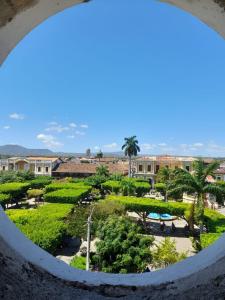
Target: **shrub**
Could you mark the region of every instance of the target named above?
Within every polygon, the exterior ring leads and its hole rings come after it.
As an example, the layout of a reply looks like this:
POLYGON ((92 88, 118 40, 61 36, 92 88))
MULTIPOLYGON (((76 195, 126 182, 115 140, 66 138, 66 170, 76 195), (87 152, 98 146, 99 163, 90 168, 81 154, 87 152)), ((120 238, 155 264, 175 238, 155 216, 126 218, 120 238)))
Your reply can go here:
POLYGON ((43 196, 44 193, 43 190, 37 189, 31 189, 33 190, 28 190, 27 193, 28 199, 35 198, 41 198, 39 197, 43 196))
POLYGON ((122 192, 124 196, 127 195, 135 195, 135 194, 139 197, 140 197, 146 194, 150 189, 150 184, 146 182, 140 181, 135 180, 137 179, 129 178, 125 178, 121 181, 111 180, 109 180, 102 184, 102 188, 104 188, 109 191, 117 194, 120 192, 122 192))
POLYGON ((138 182, 139 181, 135 182, 135 188, 137 197, 141 197, 143 196, 150 191, 150 184, 147 182, 142 181, 138 182))
POLYGON ((0 204, 3 208, 4 209, 5 209, 7 204, 9 204, 11 200, 11 196, 7 194, 0 194, 0 204))
POLYGON ((30 183, 30 187, 33 189, 42 189, 46 186, 50 184, 52 182, 52 178, 48 176, 40 176, 34 179, 29 182, 30 183))
POLYGON ((166 184, 164 183, 158 183, 154 184, 154 189, 158 192, 159 192, 163 195, 165 195, 166 191, 166 184))
POLYGON ((167 237, 162 241, 161 241, 159 245, 157 245, 155 250, 153 252, 153 263, 154 267, 159 268, 164 268, 170 265, 180 261, 186 258, 187 257, 187 253, 184 252, 180 253, 176 250, 176 244, 174 240, 172 240, 168 237, 167 237))
POLYGON ((14 183, 10 183, 0 184, 0 193, 6 194, 10 195, 11 199, 15 201, 16 202, 20 199, 25 196, 25 194, 29 187, 29 184, 27 183, 20 183, 12 182, 14 183))
POLYGON ((45 192, 47 193, 59 190, 71 189, 69 190, 76 189, 89 189, 90 191, 90 186, 82 182, 74 183, 57 182, 50 184, 47 187, 46 185, 45 192))
POLYGON ((85 179, 85 183, 91 186, 96 188, 100 188, 102 183, 106 182, 107 181, 107 177, 99 175, 95 175, 91 176, 85 179))
POLYGON ((107 181, 106 182, 102 184, 102 188, 114 193, 118 194, 121 188, 121 183, 119 181, 109 180, 107 181))
POLYGON ((214 243, 217 239, 219 239, 222 234, 220 233, 208 233, 206 234, 201 234, 200 237, 201 248, 205 248, 209 246, 214 243))
POLYGON ((216 233, 221 233, 225 232, 225 216, 221 214, 218 212, 214 211, 210 209, 205 209, 204 212, 204 223, 205 223, 207 227, 209 232, 216 233))
POLYGON ((76 268, 76 269, 85 270, 86 268, 86 258, 81 256, 75 256, 72 261, 71 260, 70 266, 76 268))
POLYGON ((25 182, 25 181, 34 179, 35 175, 30 171, 1 171, 0 174, 0 183, 20 182, 25 182))
POLYGON ((62 189, 51 192, 50 192, 44 195, 44 199, 46 202, 55 203, 69 203, 74 204, 78 202, 89 194, 90 190, 91 189, 62 189))
POLYGON ((128 197, 122 196, 118 196, 108 195, 107 200, 117 201, 125 206, 126 210, 130 211, 139 212, 154 212, 162 214, 163 213, 168 213, 172 215, 180 216, 184 216, 185 215, 185 211, 189 209, 190 205, 189 204, 173 202, 166 202, 158 200, 146 198, 128 197))
POLYGON ((66 225, 64 220, 70 212, 73 206, 69 204, 47 204, 37 209, 29 210, 13 209, 7 210, 7 214, 9 217, 24 234, 36 244, 41 247, 45 250, 53 254, 54 254, 57 248, 59 247, 66 232, 66 225))

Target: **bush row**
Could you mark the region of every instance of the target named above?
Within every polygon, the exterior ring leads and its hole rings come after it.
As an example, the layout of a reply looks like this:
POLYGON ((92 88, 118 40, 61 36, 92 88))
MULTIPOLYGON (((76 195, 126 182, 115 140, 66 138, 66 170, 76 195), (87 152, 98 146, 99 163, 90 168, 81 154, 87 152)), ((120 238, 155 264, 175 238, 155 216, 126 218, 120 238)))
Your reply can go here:
POLYGON ((128 178, 130 179, 125 179, 121 181, 109 180, 102 184, 102 188, 103 188, 109 191, 117 194, 121 192, 122 192, 123 186, 124 184, 129 183, 133 185, 135 194, 139 197, 140 197, 149 192, 150 188, 150 184, 148 182, 138 181, 135 179, 128 178))
POLYGON ((69 203, 74 204, 78 202, 89 194, 90 190, 90 188, 85 188, 81 189, 62 189, 51 192, 48 193, 44 195, 44 199, 46 202, 55 203, 69 203))
POLYGON ((4 209, 5 209, 7 204, 9 204, 11 200, 11 196, 7 194, 0 194, 0 204, 3 208, 4 209))
POLYGON ((12 182, 14 183, 10 183, 0 184, 0 194, 2 194, 6 195, 5 197, 1 196, 2 202, 0 199, 0 204, 2 204, 3 208, 5 208, 7 204, 17 202, 22 198, 24 197, 26 193, 30 186, 29 183, 24 183, 12 182))
POLYGON ((46 185, 45 192, 47 193, 63 189, 63 190, 68 189, 72 190, 73 189, 90 189, 90 186, 89 186, 82 182, 74 183, 57 182, 53 182, 55 183, 52 183, 47 186, 46 185))
POLYGON ((154 212, 162 214, 163 213, 168 213, 172 215, 180 216, 184 216, 186 211, 190 208, 190 205, 185 203, 171 202, 164 202, 160 200, 158 200, 147 198, 128 197, 124 196, 117 196, 109 195, 107 198, 108 200, 117 201, 121 203, 121 204, 125 206, 126 210, 130 211, 139 212, 154 212))
POLYGON ((36 244, 45 250, 53 254, 54 254, 57 248, 59 247, 66 232, 66 225, 64 220, 70 212, 73 206, 69 204, 47 204, 35 210, 27 210, 11 209, 6 212, 9 217, 24 234, 36 244))
POLYGON ((34 179, 30 181, 29 180, 30 188, 35 189, 42 189, 44 188, 52 182, 52 178, 48 176, 39 176, 34 179))

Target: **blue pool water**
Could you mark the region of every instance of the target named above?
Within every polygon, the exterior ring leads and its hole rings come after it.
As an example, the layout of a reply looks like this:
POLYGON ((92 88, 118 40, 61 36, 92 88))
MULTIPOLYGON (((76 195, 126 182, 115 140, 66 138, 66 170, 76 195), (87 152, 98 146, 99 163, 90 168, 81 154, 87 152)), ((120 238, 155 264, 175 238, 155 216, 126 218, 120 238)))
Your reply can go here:
POLYGON ((169 214, 161 214, 161 215, 157 213, 150 213, 148 216, 148 218, 159 220, 161 219, 162 220, 169 220, 174 219, 172 218, 174 217, 169 214))

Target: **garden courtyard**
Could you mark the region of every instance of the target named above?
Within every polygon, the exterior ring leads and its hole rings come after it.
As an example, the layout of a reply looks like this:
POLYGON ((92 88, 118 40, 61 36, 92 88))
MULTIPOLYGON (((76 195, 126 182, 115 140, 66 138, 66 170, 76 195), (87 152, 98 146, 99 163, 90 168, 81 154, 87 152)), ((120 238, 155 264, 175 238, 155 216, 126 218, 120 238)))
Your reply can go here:
POLYGON ((159 200, 146 197, 151 188, 150 183, 143 179, 128 178, 117 174, 109 175, 106 168, 101 166, 96 175, 83 179, 66 178, 59 180, 48 177, 35 177, 31 174, 26 173, 19 173, 12 178, 8 174, 6 178, 1 173, 0 180, 0 202, 8 216, 23 233, 37 245, 73 267, 85 270, 88 260, 88 271, 100 271, 112 273, 141 273, 163 268, 195 254, 211 244, 225 232, 225 224, 224 207, 220 212, 207 208, 200 210, 196 203, 191 204, 183 203, 177 190, 173 189, 169 197, 165 198, 165 190, 169 186, 168 182, 158 184, 158 191, 162 196, 159 200), (90 226, 88 233, 87 228, 88 221, 90 226), (90 248, 88 243, 90 239, 90 248))

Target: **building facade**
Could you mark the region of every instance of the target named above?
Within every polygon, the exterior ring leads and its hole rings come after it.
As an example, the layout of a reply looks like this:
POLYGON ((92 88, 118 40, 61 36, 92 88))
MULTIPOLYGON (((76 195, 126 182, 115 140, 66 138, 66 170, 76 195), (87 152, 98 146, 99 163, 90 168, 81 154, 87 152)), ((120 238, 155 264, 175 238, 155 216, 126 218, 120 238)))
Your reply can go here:
POLYGON ((34 173, 35 175, 39 175, 52 176, 52 173, 54 170, 62 161, 60 158, 56 157, 10 157, 12 158, 5 159, 1 159, 0 162, 0 171, 30 171, 34 173))
POLYGON ((192 165, 193 163, 196 159, 192 157, 183 157, 163 156, 151 156, 147 157, 141 157, 136 159, 133 163, 132 170, 134 177, 140 177, 148 179, 151 179, 153 183, 158 172, 162 167, 166 167, 174 169, 179 168, 185 169, 190 172, 192 171, 192 165))

